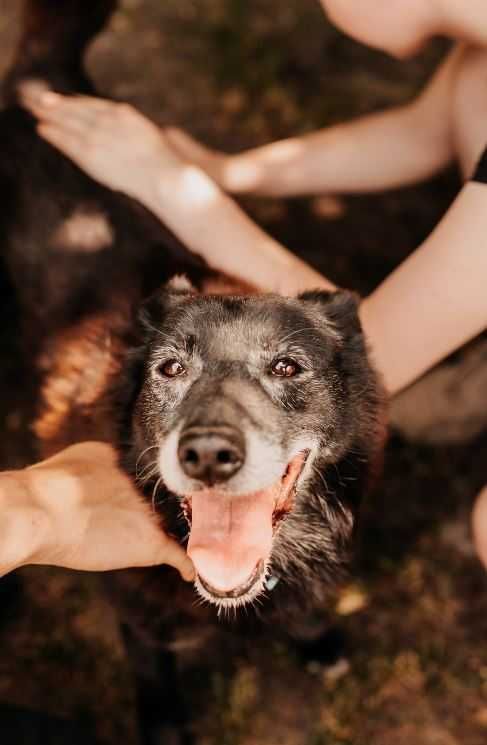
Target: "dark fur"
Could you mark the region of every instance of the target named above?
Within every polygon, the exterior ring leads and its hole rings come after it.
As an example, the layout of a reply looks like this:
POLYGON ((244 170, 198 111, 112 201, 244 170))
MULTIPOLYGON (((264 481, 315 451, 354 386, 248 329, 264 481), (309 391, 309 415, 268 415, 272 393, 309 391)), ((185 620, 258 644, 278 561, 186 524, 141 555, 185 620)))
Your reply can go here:
MULTIPOLYGON (((124 466, 134 477, 150 467, 151 451, 141 458, 143 451, 166 437, 180 422, 219 423, 244 432, 247 419, 270 440, 285 445, 305 432, 315 437, 320 447, 307 479, 297 491, 295 507, 278 531, 272 557, 272 567, 282 580, 273 600, 284 596, 286 606, 298 609, 324 602, 325 592, 342 576, 351 555, 356 515, 380 450, 379 423, 380 400, 376 380, 368 364, 354 296, 347 293, 308 292, 293 300, 269 296, 248 298, 195 296, 163 290, 147 303, 141 325, 141 342, 125 371, 117 408, 122 413, 121 438, 124 466), (204 359, 203 370, 183 382, 164 383, 149 373, 154 363, 174 354, 175 348, 191 369, 204 359), (305 370, 294 378, 280 383, 267 374, 271 360, 279 356, 300 359, 305 370), (250 372, 247 362, 250 343, 257 361, 250 372)), ((170 527, 174 534, 185 535, 187 528, 176 498, 159 490, 155 496, 169 507, 172 501, 170 527)), ((150 493, 157 477, 150 481, 150 493)))
MULTIPOLYGON (((201 261, 189 253, 147 211, 129 199, 102 188, 36 136, 33 119, 15 104, 17 85, 28 78, 38 78, 65 92, 91 91, 80 61, 87 42, 101 27, 115 4, 112 0, 85 3, 81 0, 32 0, 26 3, 24 32, 16 62, 6 81, 7 108, 0 114, 0 181, 2 253, 19 298, 28 364, 36 368, 41 392, 35 425, 43 456, 79 439, 95 438, 113 441, 120 450, 123 466, 135 477, 139 456, 177 417, 187 416, 184 402, 175 408, 161 406, 148 375, 148 363, 160 350, 162 334, 192 336, 210 371, 199 380, 201 395, 212 397, 223 379, 244 380, 266 405, 267 419, 279 424, 282 436, 310 427, 322 444, 311 474, 298 493, 295 508, 279 532, 271 561, 282 581, 258 611, 262 619, 278 616, 281 627, 298 628, 306 611, 322 605, 329 589, 342 574, 349 561, 360 501, 379 462, 383 439, 381 397, 376 378, 368 363, 354 299, 349 294, 309 292, 294 301, 277 298, 191 297, 162 289, 146 306, 141 322, 134 323, 134 313, 140 302, 175 273, 185 272, 200 289, 212 277, 201 261), (226 367, 211 357, 208 327, 223 329, 242 318, 257 338, 281 336, 306 328, 290 345, 308 360, 313 373, 288 383, 277 396, 265 392, 255 380, 250 384, 247 370, 226 367), (52 237, 57 227, 79 208, 103 215, 112 233, 111 246, 92 253, 75 252, 52 237)), ((195 609, 193 590, 181 583, 172 570, 164 568, 150 572, 121 573, 119 599, 131 618, 131 645, 139 646, 148 628, 167 643, 183 637, 192 641, 214 622, 215 614, 211 608, 195 609)), ((155 495, 166 523, 177 536, 185 532, 177 498, 160 492, 155 495)), ((153 482, 144 486, 149 499, 153 498, 153 482)), ((188 393, 193 406, 198 401, 194 390, 188 393)))

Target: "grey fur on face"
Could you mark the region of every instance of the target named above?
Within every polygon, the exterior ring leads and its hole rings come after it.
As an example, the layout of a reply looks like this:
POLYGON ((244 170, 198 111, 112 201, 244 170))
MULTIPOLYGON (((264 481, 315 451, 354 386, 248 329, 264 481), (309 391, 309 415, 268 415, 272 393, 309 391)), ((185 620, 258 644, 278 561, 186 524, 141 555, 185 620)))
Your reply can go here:
POLYGON ((147 304, 143 315, 144 341, 138 356, 139 374, 132 419, 132 446, 128 460, 147 470, 152 462, 159 489, 165 490, 168 499, 177 500, 188 517, 191 513, 191 496, 216 485, 215 500, 235 500, 243 495, 264 492, 284 478, 293 460, 303 453, 303 466, 293 485, 292 503, 274 523, 272 549, 258 582, 240 596, 218 597, 199 589, 206 598, 223 608, 249 602, 264 588, 266 574, 275 573, 287 585, 316 596, 339 576, 348 561, 358 506, 377 446, 378 384, 368 362, 355 300, 349 293, 309 292, 295 299, 270 296, 250 297, 197 296, 185 284, 162 291, 147 304))

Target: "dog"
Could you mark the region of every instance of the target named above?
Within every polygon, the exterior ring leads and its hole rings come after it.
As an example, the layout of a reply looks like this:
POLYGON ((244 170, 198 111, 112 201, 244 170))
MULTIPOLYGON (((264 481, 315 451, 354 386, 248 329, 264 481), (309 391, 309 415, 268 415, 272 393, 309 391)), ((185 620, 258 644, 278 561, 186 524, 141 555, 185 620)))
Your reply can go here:
MULTIPOLYGON (((122 466, 160 515, 166 529, 185 543, 198 573, 194 588, 184 586, 170 569, 116 573, 117 595, 130 649, 138 660, 148 632, 168 649, 177 647, 177 638, 194 639, 221 617, 252 606, 258 622, 275 622, 295 636, 307 614, 325 603, 330 591, 346 573, 353 551, 361 500, 379 471, 384 437, 384 407, 380 382, 370 363, 353 293, 308 291, 295 298, 255 294, 215 275, 140 205, 97 184, 36 135, 34 120, 17 104, 20 86, 36 81, 65 93, 94 93, 81 63, 86 46, 107 21, 116 4, 113 0, 26 0, 20 49, 4 84, 5 109, 1 113, 0 197, 4 206, 2 214, 3 257, 18 295, 26 364, 32 371, 38 397, 33 424, 42 457, 84 439, 105 439, 117 448, 122 466), (207 604, 203 609, 194 607, 195 590, 207 604), (162 601, 169 591, 173 600, 169 609, 162 601)), ((148 682, 142 662, 139 677, 148 682)))
POLYGON ((124 467, 136 478, 138 472, 165 489, 164 501, 174 499, 182 512, 181 525, 170 525, 176 535, 190 527, 188 550, 197 570, 196 589, 204 599, 224 610, 251 602, 264 590, 269 576, 279 579, 300 605, 320 598, 322 587, 339 577, 349 558, 360 497, 368 480, 370 434, 377 426, 377 388, 367 360, 354 297, 346 293, 307 292, 294 299, 265 296, 210 296, 197 294, 189 284, 180 281, 157 294, 144 306, 142 343, 127 369, 117 409, 125 413, 121 434, 124 467))

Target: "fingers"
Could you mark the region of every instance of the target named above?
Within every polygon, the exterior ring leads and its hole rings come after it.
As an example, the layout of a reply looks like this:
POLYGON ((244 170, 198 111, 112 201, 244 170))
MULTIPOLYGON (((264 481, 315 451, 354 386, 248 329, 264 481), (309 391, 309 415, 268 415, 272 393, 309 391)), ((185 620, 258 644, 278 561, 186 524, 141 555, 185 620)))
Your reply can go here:
POLYGON ((55 117, 58 112, 73 112, 77 111, 81 115, 85 114, 105 112, 117 104, 103 99, 94 97, 78 95, 62 95, 52 91, 37 87, 28 87, 23 89, 20 94, 23 105, 30 110, 43 112, 46 117, 55 117))
POLYGON ((180 573, 183 579, 189 582, 194 581, 195 575, 195 570, 193 565, 185 550, 174 540, 166 536, 161 536, 160 548, 156 553, 154 564, 167 564, 176 568, 180 573))
POLYGON ((98 122, 98 114, 91 107, 64 105, 49 107, 39 106, 36 111, 33 107, 32 111, 38 119, 41 124, 52 125, 66 129, 68 131, 75 132, 81 135, 86 135, 92 128, 97 126, 98 122))
POLYGON ((107 102, 88 97, 69 97, 63 96, 38 86, 30 86, 22 89, 21 94, 21 100, 23 104, 39 121, 37 129, 39 135, 48 142, 80 165, 80 159, 84 151, 84 143, 97 126, 97 118, 107 102))
POLYGON ((84 149, 82 136, 78 133, 53 124, 42 124, 37 127, 38 132, 41 137, 52 145, 57 148, 74 161, 80 163, 84 149))
POLYGON ((21 94, 21 99, 24 106, 44 124, 53 124, 71 131, 82 133, 99 124, 100 115, 109 113, 116 104, 100 99, 84 96, 64 96, 50 91, 34 88, 24 89, 21 94))
POLYGON ((185 549, 173 538, 165 532, 159 520, 154 518, 154 514, 150 512, 147 503, 139 500, 138 504, 139 516, 143 515, 142 535, 145 535, 145 541, 140 541, 140 535, 137 541, 141 546, 144 542, 142 566, 148 566, 166 564, 172 566, 178 570, 185 581, 192 582, 195 578, 195 571, 194 566, 185 549))

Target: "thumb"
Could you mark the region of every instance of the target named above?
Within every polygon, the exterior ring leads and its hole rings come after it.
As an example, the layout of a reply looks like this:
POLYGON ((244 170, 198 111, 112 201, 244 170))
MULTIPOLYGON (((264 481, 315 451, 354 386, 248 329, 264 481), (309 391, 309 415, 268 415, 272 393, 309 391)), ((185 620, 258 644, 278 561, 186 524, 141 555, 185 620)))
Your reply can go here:
POLYGON ((172 566, 178 570, 184 580, 190 582, 194 580, 195 576, 195 570, 191 560, 182 546, 173 539, 167 536, 162 535, 154 558, 153 564, 167 564, 172 566))

